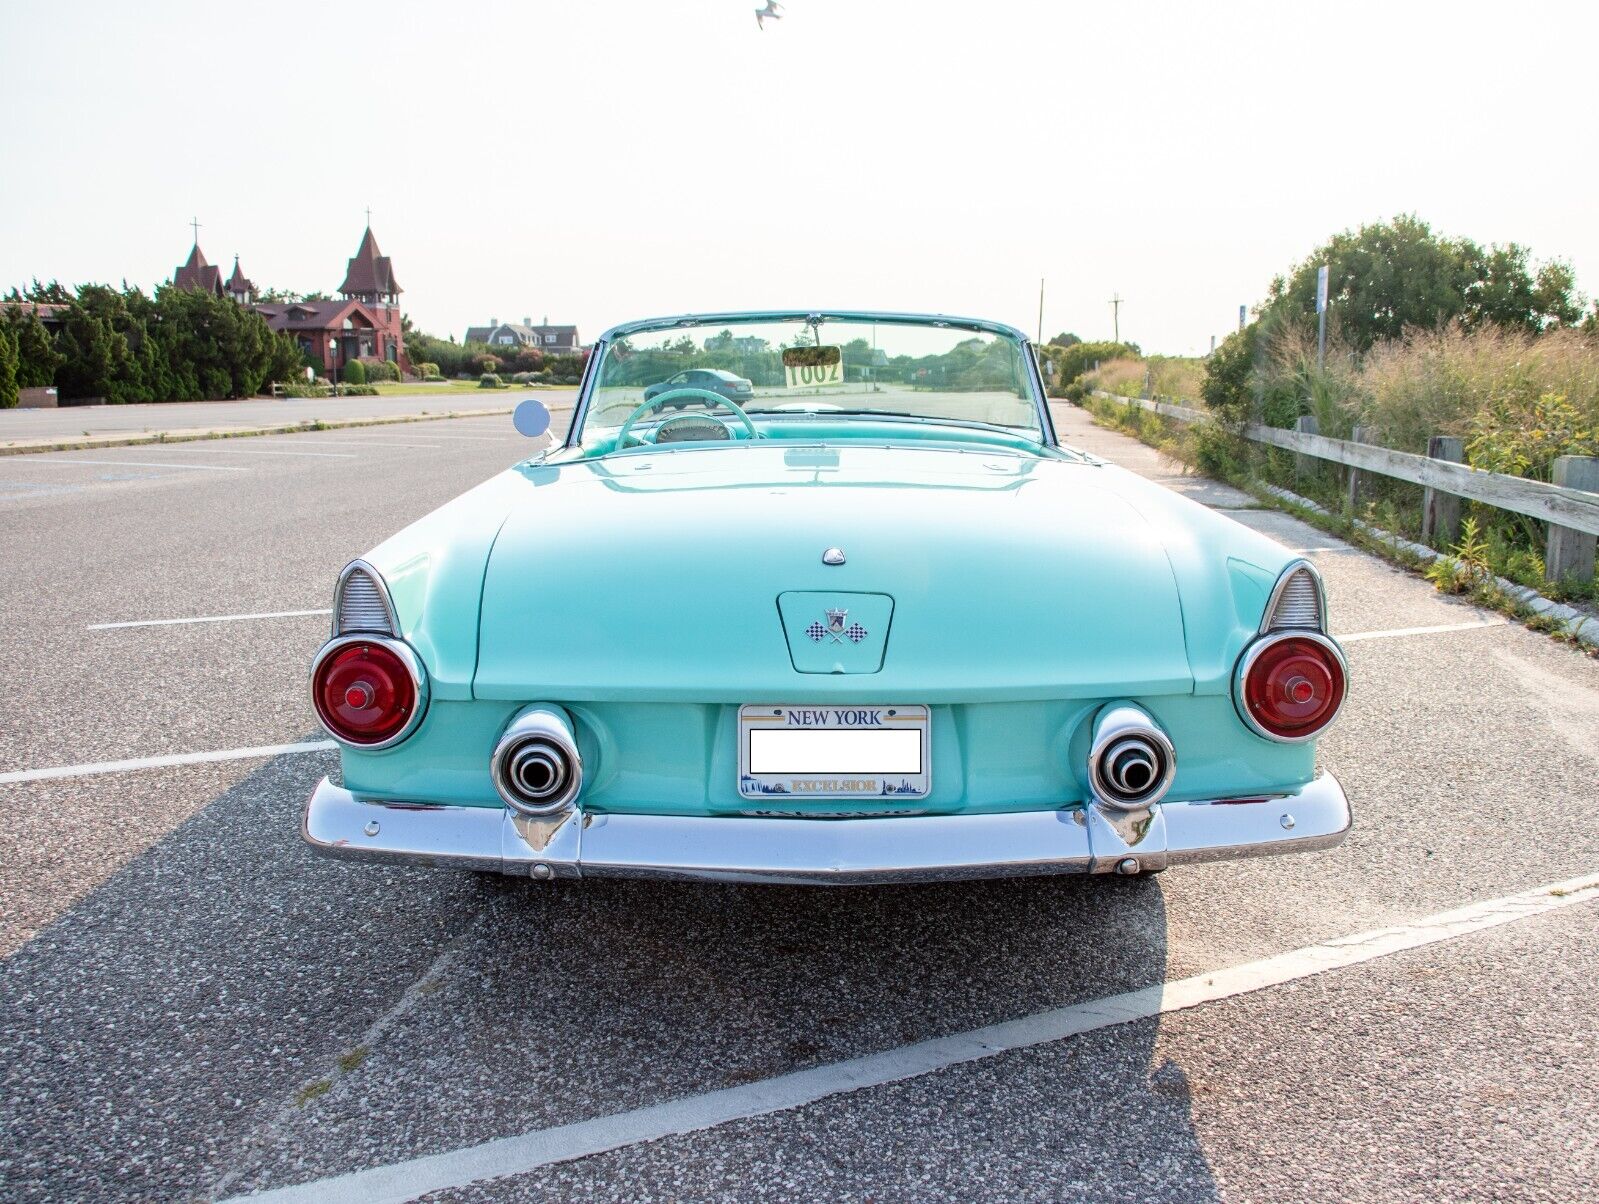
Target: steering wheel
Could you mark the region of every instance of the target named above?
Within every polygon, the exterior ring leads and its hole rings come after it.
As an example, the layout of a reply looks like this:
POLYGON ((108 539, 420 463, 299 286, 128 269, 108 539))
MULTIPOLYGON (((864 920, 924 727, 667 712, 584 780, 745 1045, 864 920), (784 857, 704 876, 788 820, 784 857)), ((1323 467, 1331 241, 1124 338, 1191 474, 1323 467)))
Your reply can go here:
POLYGON ((714 391, 693 387, 685 386, 666 391, 643 403, 627 417, 618 431, 615 447, 618 451, 624 448, 634 426, 640 418, 672 402, 686 399, 707 400, 732 412, 742 424, 751 440, 761 438, 747 413, 729 399, 714 391))

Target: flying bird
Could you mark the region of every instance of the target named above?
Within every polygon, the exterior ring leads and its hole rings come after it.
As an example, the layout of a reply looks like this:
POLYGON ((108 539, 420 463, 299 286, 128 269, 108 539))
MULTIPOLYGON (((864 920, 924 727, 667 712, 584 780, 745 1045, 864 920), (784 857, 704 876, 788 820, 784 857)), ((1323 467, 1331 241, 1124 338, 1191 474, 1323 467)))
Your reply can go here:
POLYGON ((755 10, 758 26, 764 32, 764 20, 768 18, 775 19, 782 19, 781 13, 777 11, 783 6, 774 0, 768 0, 763 8, 755 10))

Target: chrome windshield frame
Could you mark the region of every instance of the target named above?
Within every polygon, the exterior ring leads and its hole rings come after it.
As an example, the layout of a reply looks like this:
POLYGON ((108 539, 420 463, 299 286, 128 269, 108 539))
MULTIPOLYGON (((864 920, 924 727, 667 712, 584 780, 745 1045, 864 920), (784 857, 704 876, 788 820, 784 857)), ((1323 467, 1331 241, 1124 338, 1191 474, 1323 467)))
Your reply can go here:
POLYGON ((786 311, 738 311, 656 317, 618 324, 605 331, 592 346, 563 448, 577 448, 603 360, 612 342, 634 333, 763 322, 838 321, 940 327, 984 333, 1012 340, 1024 362, 1027 380, 1039 426, 1041 447, 1060 447, 1048 405, 1047 394, 1031 340, 1018 328, 989 320, 946 315, 880 311, 826 310, 790 310, 786 311))

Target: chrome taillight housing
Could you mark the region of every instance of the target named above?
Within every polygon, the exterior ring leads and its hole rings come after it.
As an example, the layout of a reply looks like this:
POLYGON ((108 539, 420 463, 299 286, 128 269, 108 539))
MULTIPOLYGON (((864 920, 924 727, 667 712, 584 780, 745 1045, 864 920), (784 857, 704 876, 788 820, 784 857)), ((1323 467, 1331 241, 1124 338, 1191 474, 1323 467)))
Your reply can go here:
POLYGON ((1331 724, 1341 709, 1348 690, 1347 663, 1340 647, 1326 633, 1325 591, 1318 573, 1306 560, 1292 562, 1280 575, 1267 602, 1258 637, 1246 648, 1235 670, 1233 694, 1238 714, 1254 733, 1276 742, 1300 742, 1314 738, 1331 724))
POLYGON ((312 703, 321 725, 337 740, 368 751, 390 747, 412 734, 426 711, 428 699, 427 677, 418 657, 406 643, 384 637, 353 635, 335 638, 322 647, 312 665, 311 682, 312 703))

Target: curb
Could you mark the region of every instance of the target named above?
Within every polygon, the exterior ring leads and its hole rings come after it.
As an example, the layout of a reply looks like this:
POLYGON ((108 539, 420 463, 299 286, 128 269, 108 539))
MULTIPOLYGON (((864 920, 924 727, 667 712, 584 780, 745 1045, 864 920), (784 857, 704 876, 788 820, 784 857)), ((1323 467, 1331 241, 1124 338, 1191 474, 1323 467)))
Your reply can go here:
MULTIPOLYGON (((1564 634, 1590 648, 1599 649, 1599 618, 1543 596, 1533 589, 1494 575, 1491 579, 1501 592, 1539 615, 1545 616, 1559 623, 1564 634)), ((1448 553, 1442 552, 1396 535, 1357 518, 1350 517, 1347 521, 1380 543, 1407 553, 1429 563, 1447 557, 1448 553)), ((1330 518, 1340 518, 1320 504, 1286 489, 1260 482, 1257 487, 1262 491, 1296 507, 1306 509, 1330 518)))
MULTIPOLYGON (((143 432, 136 434, 97 436, 63 441, 0 445, 0 456, 97 449, 300 433, 374 426, 406 424, 463 418, 502 416, 512 414, 512 408, 494 408, 328 420, 320 419, 258 427, 143 432)), ((571 409, 573 404, 545 403, 551 411, 571 409)))

